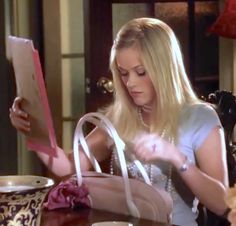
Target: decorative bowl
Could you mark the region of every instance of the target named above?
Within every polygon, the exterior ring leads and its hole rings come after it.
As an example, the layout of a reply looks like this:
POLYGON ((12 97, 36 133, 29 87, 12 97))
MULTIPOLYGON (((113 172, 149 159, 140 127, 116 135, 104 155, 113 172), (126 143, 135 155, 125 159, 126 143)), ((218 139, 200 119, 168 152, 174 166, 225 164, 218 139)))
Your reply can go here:
POLYGON ((92 224, 92 226, 133 226, 133 224, 128 222, 120 221, 106 221, 102 222, 97 222, 92 224))
POLYGON ((52 179, 44 177, 31 175, 14 175, 10 176, 0 176, 0 225, 9 226, 39 226, 41 218, 41 212, 44 200, 50 188, 54 185, 54 181, 52 179))

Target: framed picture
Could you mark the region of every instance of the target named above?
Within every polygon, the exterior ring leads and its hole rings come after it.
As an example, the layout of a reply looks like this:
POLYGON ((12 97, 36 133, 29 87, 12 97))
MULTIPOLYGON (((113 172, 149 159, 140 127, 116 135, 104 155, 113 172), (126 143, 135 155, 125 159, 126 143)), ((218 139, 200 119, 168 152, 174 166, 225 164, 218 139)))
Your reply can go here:
POLYGON ((47 96, 41 65, 39 56, 38 52, 34 47, 32 40, 12 36, 8 36, 10 60, 11 58, 15 74, 17 92, 17 96, 23 97, 21 108, 29 114, 29 118, 31 126, 31 130, 26 135, 26 142, 28 150, 32 150, 46 153, 51 156, 56 156, 56 151, 57 145, 50 108, 47 96))

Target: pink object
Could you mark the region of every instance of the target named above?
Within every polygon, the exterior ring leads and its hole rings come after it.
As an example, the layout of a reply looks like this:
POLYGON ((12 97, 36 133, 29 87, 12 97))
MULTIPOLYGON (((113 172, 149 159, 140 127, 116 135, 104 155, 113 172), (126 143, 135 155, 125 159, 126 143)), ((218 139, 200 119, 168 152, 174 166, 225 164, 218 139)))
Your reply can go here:
POLYGON ((12 61, 14 69, 17 89, 17 95, 23 98, 21 108, 29 114, 29 118, 31 126, 31 130, 26 136, 27 148, 31 150, 47 153, 50 156, 56 156, 56 152, 57 144, 49 105, 46 90, 41 66, 38 51, 34 48, 32 40, 10 36, 8 37, 9 45, 9 51, 12 61))
POLYGON ((52 210, 60 208, 72 208, 72 209, 77 207, 84 206, 90 207, 90 201, 88 197, 88 190, 84 184, 80 186, 77 185, 77 181, 75 177, 72 177, 67 180, 61 182, 49 192, 48 199, 46 203, 44 205, 45 209, 52 210))

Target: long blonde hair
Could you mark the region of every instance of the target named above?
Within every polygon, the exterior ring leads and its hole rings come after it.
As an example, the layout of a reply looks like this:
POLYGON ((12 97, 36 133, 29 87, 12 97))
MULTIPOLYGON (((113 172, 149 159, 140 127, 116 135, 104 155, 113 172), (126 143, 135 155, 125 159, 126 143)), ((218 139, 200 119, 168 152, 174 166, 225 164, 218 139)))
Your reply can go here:
POLYGON ((116 59, 116 52, 124 48, 128 48, 136 44, 140 47, 140 55, 142 63, 153 84, 156 94, 156 108, 154 112, 155 116, 150 127, 150 132, 154 132, 161 133, 165 131, 166 136, 176 138, 179 121, 179 114, 182 107, 186 104, 190 104, 199 103, 200 101, 194 92, 185 71, 181 51, 176 36, 170 27, 160 20, 152 18, 138 18, 130 21, 121 28, 117 35, 111 50, 110 61, 110 68, 112 72, 115 91, 114 94, 114 102, 107 110, 107 114, 113 122, 119 133, 124 140, 129 140, 134 138, 142 127, 137 111, 137 106, 134 104, 122 82, 117 68, 116 59))

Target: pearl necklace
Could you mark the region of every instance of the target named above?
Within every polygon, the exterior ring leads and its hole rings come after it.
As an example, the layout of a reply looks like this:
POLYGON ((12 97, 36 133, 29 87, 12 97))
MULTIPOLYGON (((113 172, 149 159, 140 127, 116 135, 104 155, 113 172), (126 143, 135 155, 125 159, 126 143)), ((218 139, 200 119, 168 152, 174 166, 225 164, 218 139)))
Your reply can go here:
POLYGON ((140 106, 138 109, 138 115, 141 123, 144 127, 149 129, 149 125, 146 124, 143 119, 142 114, 142 109, 140 106))
MULTIPOLYGON (((166 181, 164 187, 164 188, 169 194, 173 194, 174 188, 172 184, 172 178, 171 180, 172 171, 172 167, 169 166, 167 174, 167 176, 163 175, 157 180, 160 181, 166 181)), ((112 153, 110 164, 110 174, 113 175, 118 173, 119 175, 120 171, 117 167, 119 165, 119 162, 118 157, 115 150, 113 150, 112 153), (114 167, 115 165, 116 167, 114 167), (116 171, 117 170, 119 171, 116 171)), ((143 165, 148 174, 150 181, 153 186, 154 183, 154 175, 153 177, 154 166, 151 164, 145 164, 147 165, 143 165)), ((137 170, 135 165, 134 163, 130 163, 126 165, 129 173, 132 178, 136 178, 137 175, 136 170, 137 170)))
MULTIPOLYGON (((166 185, 165 186, 165 190, 169 193, 171 194, 174 189, 173 185, 172 184, 172 167, 170 164, 168 170, 166 185)), ((144 127, 149 129, 149 127, 144 121, 142 115, 142 109, 140 106, 138 109, 138 115, 141 123, 144 127)), ((152 185, 153 183, 153 165, 151 164, 149 164, 149 176, 151 183, 152 185)), ((163 138, 165 134, 165 131, 163 131, 160 136, 163 138)), ((174 143, 173 139, 171 139, 171 143, 174 143)))
MULTIPOLYGON (((165 189, 168 193, 172 195, 175 189, 172 183, 172 167, 173 166, 169 165, 167 174, 165 177, 164 174, 162 180, 166 180, 165 185, 165 189)), ((112 153, 110 164, 110 174, 115 174, 113 165, 119 164, 118 157, 115 150, 113 150, 112 153)), ((155 167, 151 164, 147 164, 145 165, 144 166, 145 170, 147 171, 152 185, 153 185, 154 181, 153 174, 153 167, 155 167)), ((134 163, 130 163, 132 164, 127 164, 128 172, 132 175, 130 176, 135 177, 135 167, 136 167, 134 163)), ((138 108, 138 112, 139 118, 141 122, 144 127, 149 129, 149 127, 144 121, 142 115, 142 109, 140 108, 138 108)), ((163 131, 161 135, 161 137, 164 137, 165 131, 163 131)), ((172 144, 174 142, 172 138, 171 140, 172 144)))

